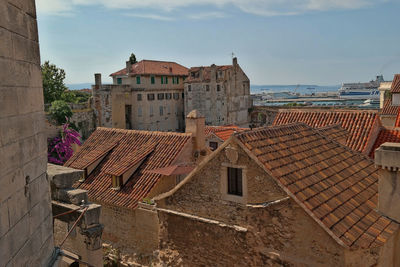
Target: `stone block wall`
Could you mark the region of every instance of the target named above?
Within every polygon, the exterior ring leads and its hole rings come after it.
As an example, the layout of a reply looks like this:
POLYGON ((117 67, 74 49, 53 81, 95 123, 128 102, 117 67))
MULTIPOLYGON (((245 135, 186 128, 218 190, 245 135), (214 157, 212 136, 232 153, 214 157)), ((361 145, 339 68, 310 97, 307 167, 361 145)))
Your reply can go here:
POLYGON ((51 210, 49 185, 46 176, 47 152, 44 120, 42 86, 36 13, 34 0, 0 0, 0 165, 0 266, 44 266, 49 260, 53 251, 52 216, 51 210))

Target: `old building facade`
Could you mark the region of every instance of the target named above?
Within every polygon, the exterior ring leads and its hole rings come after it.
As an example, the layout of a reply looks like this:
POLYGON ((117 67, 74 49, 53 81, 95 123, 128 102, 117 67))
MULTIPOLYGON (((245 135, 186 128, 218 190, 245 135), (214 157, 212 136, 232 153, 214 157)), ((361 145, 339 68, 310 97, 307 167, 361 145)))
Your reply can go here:
POLYGON ((195 109, 199 111, 205 116, 207 125, 230 125, 234 124, 243 127, 248 127, 249 121, 249 110, 252 105, 250 94, 250 81, 237 62, 237 58, 233 58, 232 65, 217 66, 214 64, 208 67, 194 67, 190 68, 188 77, 185 81, 185 98, 184 102, 185 106, 184 110, 186 114, 195 109))
POLYGON ((113 85, 101 85, 101 74, 95 74, 95 84, 93 87, 93 103, 97 118, 97 125, 105 127, 110 127, 124 129, 129 129, 159 131, 184 131, 183 98, 183 81, 187 77, 188 69, 185 67, 174 62, 170 62, 147 60, 143 60, 134 64, 126 63, 126 68, 123 69, 110 75, 113 79, 113 85))
POLYGON ((160 220, 160 254, 172 264, 196 266, 212 265, 269 266, 396 266, 400 263, 397 251, 399 244, 399 226, 396 219, 400 212, 396 205, 390 205, 391 198, 389 192, 394 191, 389 182, 390 172, 397 174, 395 163, 381 158, 389 156, 391 148, 387 148, 385 156, 380 156, 377 165, 388 171, 383 182, 379 178, 379 206, 378 201, 378 172, 372 160, 330 139, 335 136, 342 140, 342 131, 323 130, 329 137, 303 123, 270 127, 235 134, 204 161, 174 189, 155 198, 160 220), (167 258, 164 254, 177 256, 167 258))

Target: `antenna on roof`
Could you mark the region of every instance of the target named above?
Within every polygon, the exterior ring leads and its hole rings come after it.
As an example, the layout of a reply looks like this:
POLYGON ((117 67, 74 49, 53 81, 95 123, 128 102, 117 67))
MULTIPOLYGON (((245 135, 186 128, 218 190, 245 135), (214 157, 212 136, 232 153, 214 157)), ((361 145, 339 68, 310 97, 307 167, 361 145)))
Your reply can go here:
POLYGON ((235 55, 232 51, 231 55, 232 59, 236 56, 235 55))

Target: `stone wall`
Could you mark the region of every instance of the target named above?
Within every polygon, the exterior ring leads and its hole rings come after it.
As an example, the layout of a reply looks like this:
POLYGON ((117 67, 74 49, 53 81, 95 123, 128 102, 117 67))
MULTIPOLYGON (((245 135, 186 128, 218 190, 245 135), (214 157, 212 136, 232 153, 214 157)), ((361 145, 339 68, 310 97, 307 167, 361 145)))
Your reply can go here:
POLYGON ((253 106, 252 110, 250 114, 251 120, 250 124, 254 127, 259 127, 272 125, 273 122, 278 113, 278 108, 267 107, 257 106, 253 106))
POLYGON ((96 128, 96 120, 94 110, 90 108, 87 107, 83 109, 73 109, 73 114, 70 120, 78 127, 79 131, 80 134, 83 140, 86 140, 96 128))
POLYGON ((139 208, 135 210, 110 205, 102 203, 102 209, 100 221, 104 225, 103 238, 104 241, 110 244, 124 255, 128 255, 133 257, 137 254, 144 256, 152 255, 152 252, 158 248, 158 224, 157 213, 153 211, 139 208))
POLYGON ((387 252, 379 252, 383 249, 351 251, 340 245, 313 219, 293 200, 289 197, 267 173, 234 142, 225 144, 212 154, 210 159, 201 165, 172 191, 155 199, 159 211, 160 225, 160 256, 175 255, 175 263, 179 262, 185 266, 189 265, 194 266, 207 265, 226 266, 233 265, 238 262, 244 266, 264 265, 273 266, 354 266, 354 262, 360 262, 364 266, 372 266, 379 263, 379 253, 391 256, 389 248, 387 252), (223 167, 232 165, 243 168, 243 196, 230 199, 226 198, 226 193, 221 185, 224 177, 223 167), (242 253, 242 259, 236 259, 233 255, 242 253), (237 231, 243 228, 247 230, 246 234, 237 231), (237 157, 231 156, 236 153, 237 157))
POLYGON ((45 266, 51 257, 53 249, 52 218, 49 185, 46 178, 47 148, 46 144, 44 110, 37 26, 35 4, 35 0, 0 0, 0 130, 0 266, 45 266))

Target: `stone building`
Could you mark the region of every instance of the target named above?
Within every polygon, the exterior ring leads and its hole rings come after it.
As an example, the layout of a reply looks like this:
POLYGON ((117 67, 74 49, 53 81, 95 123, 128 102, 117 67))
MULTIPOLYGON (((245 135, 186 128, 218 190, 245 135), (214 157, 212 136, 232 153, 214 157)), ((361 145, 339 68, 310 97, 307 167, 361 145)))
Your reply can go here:
POLYGON ((97 125, 104 127, 110 127, 124 129, 129 129, 159 131, 184 131, 183 96, 183 84, 188 72, 187 68, 174 62, 170 62, 147 60, 143 60, 133 65, 127 62, 125 68, 110 75, 113 79, 113 85, 101 85, 101 74, 95 74, 95 84, 93 87, 93 103, 97 118, 97 125))
POLYGON ((195 109, 205 116, 206 120, 206 125, 237 125, 241 127, 248 127, 249 121, 249 110, 252 106, 252 102, 250 96, 250 82, 248 78, 237 62, 237 58, 233 58, 233 64, 229 65, 217 66, 214 64, 208 67, 193 67, 189 69, 189 75, 185 82, 185 92, 184 109, 186 114, 195 109))
MULTIPOLYGON (((400 111, 400 74, 395 74, 393 81, 390 85, 390 91, 386 91, 383 106, 381 109, 380 116, 383 126, 392 127, 399 126, 400 122, 397 118, 400 111)), ((381 89, 384 91, 384 88, 381 89)))
POLYGON ((121 250, 123 254, 133 255, 137 253, 144 255, 151 255, 158 245, 158 235, 157 212, 145 209, 151 198, 159 194, 170 190, 177 184, 193 169, 195 165, 211 151, 205 147, 204 130, 204 118, 194 111, 188 115, 186 126, 186 133, 147 131, 129 130, 110 128, 98 128, 65 165, 83 171, 82 179, 75 183, 74 187, 88 191, 89 200, 102 205, 101 221, 105 226, 103 236, 104 240, 121 250))
POLYGON ((10 0, 0 0, 0 7, 0 266, 47 266, 52 256, 54 248, 52 226, 52 212, 51 208, 49 184, 46 177, 47 151, 46 137, 44 132, 45 126, 42 86, 35 1, 31 0, 18 1, 10 0))
POLYGON ((171 265, 196 266, 364 266, 400 266, 398 250, 400 243, 399 226, 400 210, 397 205, 389 204, 397 201, 398 191, 390 180, 399 175, 398 166, 399 149, 386 144, 378 150, 376 164, 383 169, 378 171, 371 159, 335 141, 332 137, 343 137, 341 131, 334 133, 326 129, 321 132, 301 123, 269 127, 236 133, 198 166, 179 184, 172 190, 154 198, 160 221, 160 258, 168 260, 171 265))

